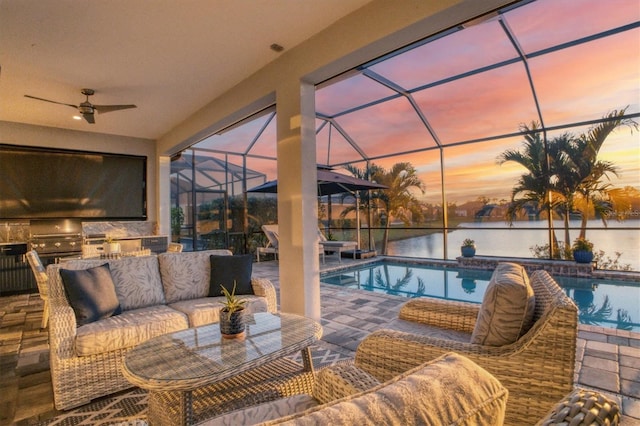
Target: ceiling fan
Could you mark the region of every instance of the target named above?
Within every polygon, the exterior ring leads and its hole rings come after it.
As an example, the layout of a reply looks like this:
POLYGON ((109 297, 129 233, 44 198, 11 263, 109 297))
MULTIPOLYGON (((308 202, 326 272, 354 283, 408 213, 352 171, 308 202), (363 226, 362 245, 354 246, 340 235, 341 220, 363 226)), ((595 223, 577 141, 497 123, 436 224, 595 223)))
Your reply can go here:
POLYGON ((24 95, 25 97, 48 102, 72 107, 78 110, 78 111, 88 123, 93 124, 95 123, 94 113, 97 112, 101 114, 114 111, 135 108, 138 106, 132 104, 128 105, 94 105, 89 102, 89 96, 93 96, 96 90, 85 88, 80 92, 86 96, 86 100, 78 105, 69 104, 50 100, 28 95, 24 95))

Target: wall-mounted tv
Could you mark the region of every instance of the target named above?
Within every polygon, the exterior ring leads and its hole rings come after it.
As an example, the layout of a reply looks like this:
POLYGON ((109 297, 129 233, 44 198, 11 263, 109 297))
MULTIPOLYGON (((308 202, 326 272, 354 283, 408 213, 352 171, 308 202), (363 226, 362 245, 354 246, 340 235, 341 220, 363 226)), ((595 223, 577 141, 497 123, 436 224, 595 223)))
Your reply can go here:
POLYGON ((0 219, 73 218, 100 219, 120 219, 147 220, 146 174, 147 157, 115 154, 39 148, 0 144, 0 219))

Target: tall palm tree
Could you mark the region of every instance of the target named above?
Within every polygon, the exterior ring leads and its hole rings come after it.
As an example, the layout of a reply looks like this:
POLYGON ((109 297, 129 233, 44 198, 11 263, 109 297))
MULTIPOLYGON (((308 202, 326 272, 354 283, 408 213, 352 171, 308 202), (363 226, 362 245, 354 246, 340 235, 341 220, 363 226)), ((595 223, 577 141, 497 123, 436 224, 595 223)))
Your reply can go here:
MULTIPOLYGON (((521 175, 512 190, 510 204, 507 210, 507 219, 511 225, 521 211, 527 212, 533 207, 535 211, 547 210, 551 216, 560 201, 553 187, 551 181, 552 173, 550 169, 551 162, 550 153, 545 147, 545 143, 542 137, 540 124, 534 121, 528 125, 522 124, 519 129, 524 138, 522 150, 508 149, 498 156, 497 161, 499 165, 509 162, 514 162, 524 167, 528 172, 521 175)), ((552 220, 550 220, 552 239, 552 254, 558 253, 558 244, 552 220)))
POLYGON ((606 217, 613 211, 610 201, 609 193, 611 189, 611 185, 604 183, 602 179, 608 179, 610 174, 617 176, 617 169, 612 162, 597 160, 599 152, 607 137, 618 127, 627 126, 633 130, 638 128, 638 123, 631 119, 624 118, 627 107, 620 110, 614 110, 603 117, 605 121, 593 127, 586 133, 581 134, 566 147, 566 152, 574 164, 573 175, 570 180, 576 183, 574 190, 581 202, 578 206, 580 207, 582 219, 580 233, 580 237, 585 238, 586 234, 587 221, 592 210, 599 214, 606 226, 606 217))
MULTIPOLYGON (((606 225, 606 218, 613 210, 610 193, 612 187, 603 180, 617 174, 617 169, 613 163, 596 159, 605 140, 613 130, 624 125, 637 129, 637 122, 624 118, 626 108, 605 115, 602 122, 577 137, 566 133, 545 142, 539 123, 533 122, 529 125, 521 125, 520 130, 525 139, 522 150, 507 150, 498 157, 498 165, 510 161, 515 162, 527 169, 527 173, 522 175, 512 190, 511 203, 507 211, 508 220, 512 223, 520 212, 532 205, 548 211, 550 215, 556 214, 563 219, 566 256, 570 247, 569 222, 570 213, 576 209, 580 210, 582 218, 580 237, 584 238, 586 234, 587 221, 592 212, 598 213, 606 225)), ((550 223, 552 238, 552 255, 557 258, 560 253, 552 219, 550 223)))
MULTIPOLYGON (((379 191, 367 190, 357 191, 356 195, 359 199, 359 209, 361 214, 360 216, 365 218, 367 224, 370 230, 371 229, 372 219, 370 215, 371 209, 375 207, 374 204, 379 194, 379 191)), ((363 168, 359 168, 350 164, 349 164, 344 167, 348 171, 355 177, 360 179, 374 181, 380 183, 379 178, 384 172, 383 168, 374 164, 368 164, 363 168)), ((343 218, 356 209, 355 205, 346 208, 342 211, 340 216, 343 218)), ((371 232, 369 232, 369 249, 373 249, 375 246, 371 232)), ((342 194, 342 201, 352 195, 344 193, 346 194, 342 194)))
MULTIPOLYGON (((378 175, 378 182, 387 186, 389 188, 378 192, 377 197, 385 210, 388 218, 393 218, 401 220, 408 226, 411 221, 418 222, 422 219, 422 205, 412 191, 417 190, 424 194, 425 190, 425 185, 418 176, 417 171, 409 162, 401 162, 393 165, 390 170, 378 175)), ((382 248, 382 254, 387 254, 388 241, 389 237, 390 220, 387 220, 385 224, 382 248)))

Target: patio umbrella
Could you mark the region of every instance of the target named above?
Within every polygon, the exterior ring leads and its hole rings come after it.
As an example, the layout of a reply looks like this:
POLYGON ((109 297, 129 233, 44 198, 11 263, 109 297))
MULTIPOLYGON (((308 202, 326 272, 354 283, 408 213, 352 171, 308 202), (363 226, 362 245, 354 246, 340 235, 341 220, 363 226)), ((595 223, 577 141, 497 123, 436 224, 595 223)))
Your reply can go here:
MULTIPOLYGON (((388 186, 358 178, 338 173, 326 167, 318 166, 317 173, 317 178, 318 196, 324 196, 345 193, 350 193, 355 197, 356 203, 357 242, 360 242, 359 198, 356 192, 361 190, 384 189, 388 189, 388 186)), ((248 190, 247 192, 270 193, 277 193, 278 184, 277 180, 273 180, 248 190)))

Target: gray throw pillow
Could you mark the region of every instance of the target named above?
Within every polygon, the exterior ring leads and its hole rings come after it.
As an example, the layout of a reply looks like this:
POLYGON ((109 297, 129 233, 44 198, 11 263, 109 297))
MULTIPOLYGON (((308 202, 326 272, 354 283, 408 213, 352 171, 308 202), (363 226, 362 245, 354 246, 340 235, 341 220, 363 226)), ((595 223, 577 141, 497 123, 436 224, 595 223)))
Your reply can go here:
POLYGON ((236 285, 235 295, 239 295, 254 294, 253 288, 251 284, 252 266, 252 254, 245 255, 236 255, 232 256, 222 255, 210 255, 211 270, 211 274, 208 297, 223 296, 221 285, 223 285, 231 294, 235 281, 236 285))
POLYGON ((83 270, 75 270, 59 269, 67 299, 75 314, 77 327, 105 318, 120 314, 122 311, 116 294, 115 287, 108 264, 105 264, 100 266, 83 270))

